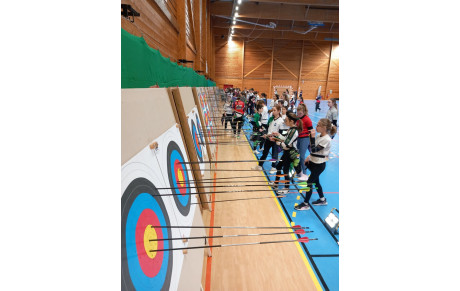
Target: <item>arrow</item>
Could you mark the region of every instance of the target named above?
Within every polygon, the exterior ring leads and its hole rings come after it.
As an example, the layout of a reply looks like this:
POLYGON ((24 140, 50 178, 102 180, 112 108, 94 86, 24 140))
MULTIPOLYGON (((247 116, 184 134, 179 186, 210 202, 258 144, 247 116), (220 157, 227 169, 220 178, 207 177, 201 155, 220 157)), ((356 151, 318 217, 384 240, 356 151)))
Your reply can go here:
POLYGON ((299 225, 295 225, 287 227, 283 226, 284 227, 277 226, 151 226, 151 228, 202 228, 211 229, 209 228, 216 229, 309 229, 309 227, 303 227, 299 225))
POLYGON ((170 240, 199 239, 220 238, 237 237, 255 236, 274 235, 289 234, 293 234, 302 235, 306 233, 311 233, 314 231, 306 231, 303 229, 297 229, 293 232, 288 232, 268 233, 247 234, 226 235, 210 236, 191 237, 175 238, 150 239, 149 242, 158 241, 170 240))
MULTIPOLYGON (((249 181, 251 180, 245 181, 241 181, 235 180, 237 181, 204 181, 201 183, 205 184, 214 183, 218 184, 231 182, 238 183, 254 183, 250 185, 244 185, 247 186, 259 186, 256 184, 260 183, 263 183, 263 186, 274 186, 266 183, 268 182, 264 181, 249 181)), ((292 181, 288 180, 280 180, 277 182, 281 183, 279 184, 288 183, 292 185, 305 186, 313 185, 316 183, 293 183, 292 181)), ((238 186, 242 184, 229 184, 225 186, 231 187, 238 186)), ((209 185, 206 187, 210 187, 213 185, 209 185)))
MULTIPOLYGON (((155 188, 158 190, 177 189, 184 189, 203 188, 211 188, 209 187, 215 188, 219 188, 226 187, 224 188, 235 187, 270 187, 275 185, 270 185, 266 183, 262 185, 245 184, 241 185, 241 184, 220 185, 214 186, 210 185, 202 186, 196 186, 198 185, 193 186, 173 187, 169 187, 155 188)), ((309 187, 301 187, 300 190, 307 188, 309 187)), ((289 183, 292 185, 301 185, 299 184, 295 184, 289 183)))
MULTIPOLYGON (((268 172, 270 170, 262 170, 244 169, 200 169, 196 170, 192 169, 188 169, 188 171, 198 171, 196 172, 203 171, 225 171, 229 172, 246 171, 266 171, 268 172)), ((260 176, 258 177, 262 177, 264 176, 260 176)))
POLYGON ((208 160, 210 161, 200 162, 180 162, 180 164, 194 164, 217 163, 228 163, 247 162, 274 162, 283 161, 281 160, 273 159, 270 159, 266 160, 228 160, 214 161, 208 160))
MULTIPOLYGON (((269 190, 237 190, 227 191, 207 192, 198 192, 185 194, 177 193, 170 193, 155 195, 157 194, 152 194, 152 196, 177 196, 184 195, 203 194, 214 194, 233 193, 238 193, 257 192, 263 192, 272 191, 271 189, 269 190)), ((297 192, 289 192, 282 194, 300 194, 297 192)))
MULTIPOLYGON (((201 181, 206 181, 223 180, 233 179, 244 178, 261 178, 264 176, 260 176, 260 175, 258 176, 243 176, 225 177, 217 178, 201 179, 201 181)), ((278 175, 274 174, 267 174, 267 176, 274 176, 282 177, 289 176, 286 174, 282 174, 278 175)), ((199 181, 197 180, 188 180, 191 181, 199 181)))
POLYGON ((261 242, 247 243, 218 245, 200 246, 192 247, 176 248, 162 249, 154 250, 150 250, 150 252, 167 251, 180 250, 197 249, 206 248, 210 248, 234 246, 253 245, 260 244, 271 244, 275 243, 292 242, 298 242, 307 243, 310 241, 315 240, 319 240, 316 238, 312 238, 304 237, 294 240, 287 240, 275 241, 261 242))
MULTIPOLYGON (((282 198, 287 197, 284 195, 279 195, 275 196, 259 197, 251 198, 247 198, 235 199, 219 200, 204 202, 200 202, 203 203, 214 203, 225 202, 238 201, 253 200, 260 199, 277 198, 282 198)), ((193 204, 201 204, 198 202, 196 203, 190 203, 193 204)), ((290 192, 289 194, 291 194, 290 192)))

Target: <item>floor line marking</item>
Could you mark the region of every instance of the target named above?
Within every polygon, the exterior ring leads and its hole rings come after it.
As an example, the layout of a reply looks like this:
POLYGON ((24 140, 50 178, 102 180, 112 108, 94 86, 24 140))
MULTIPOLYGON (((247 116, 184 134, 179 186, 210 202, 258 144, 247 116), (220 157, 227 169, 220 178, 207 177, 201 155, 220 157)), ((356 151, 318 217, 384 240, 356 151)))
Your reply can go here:
MULTIPOLYGON (((320 284, 317 277, 314 272, 306 256, 304 251, 303 251, 299 242, 295 242, 295 244, 300 254, 303 261, 307 268, 307 270, 313 280, 313 282, 317 290, 321 290, 322 291, 323 289, 320 284)), ((275 198, 276 204, 287 226, 289 226, 289 223, 281 208, 281 206, 277 198, 276 200, 275 198)), ((256 162, 258 160, 256 156, 252 151, 252 146, 251 148, 251 152, 256 162)), ((298 238, 296 237, 294 233, 291 234, 291 235, 293 239, 297 240, 298 238)), ((266 175, 265 174, 261 177, 264 177, 268 184, 268 182, 269 182, 266 175)), ((275 196, 275 191, 272 190, 272 195, 275 196)), ((246 135, 244 135, 248 142, 249 147, 250 145, 246 135)))

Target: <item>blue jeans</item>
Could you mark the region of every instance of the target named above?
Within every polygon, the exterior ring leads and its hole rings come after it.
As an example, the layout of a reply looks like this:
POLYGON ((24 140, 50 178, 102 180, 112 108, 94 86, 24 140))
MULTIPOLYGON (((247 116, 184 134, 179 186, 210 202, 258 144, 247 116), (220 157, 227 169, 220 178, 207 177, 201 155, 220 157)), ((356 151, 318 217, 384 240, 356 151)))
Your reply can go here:
POLYGON ((308 147, 308 146, 310 143, 310 138, 308 137, 297 138, 297 147, 299 151, 300 155, 300 159, 301 171, 303 174, 306 174, 306 167, 304 163, 305 163, 306 154, 308 147))

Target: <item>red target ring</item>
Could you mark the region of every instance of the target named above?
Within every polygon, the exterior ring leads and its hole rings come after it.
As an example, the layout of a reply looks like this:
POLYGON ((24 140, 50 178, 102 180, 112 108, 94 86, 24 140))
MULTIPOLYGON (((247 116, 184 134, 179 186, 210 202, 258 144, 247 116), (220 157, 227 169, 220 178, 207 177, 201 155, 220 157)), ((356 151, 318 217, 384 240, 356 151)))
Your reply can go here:
POLYGON ((182 164, 177 160, 174 163, 174 167, 175 177, 177 177, 177 182, 179 193, 180 193, 184 196, 186 193, 187 195, 187 190, 186 186, 184 169, 182 164))
MULTIPOLYGON (((150 231, 155 232, 157 239, 162 239, 163 237, 161 228, 151 228, 151 225, 161 225, 155 213, 150 209, 145 209, 141 214, 137 223, 136 228, 135 236, 136 240, 136 247, 140 266, 147 277, 155 277, 160 270, 163 259, 164 252, 160 251, 155 253, 153 260, 149 256, 145 247, 145 232, 150 231)), ((164 247, 163 241, 157 241, 157 249, 163 249, 164 247)))

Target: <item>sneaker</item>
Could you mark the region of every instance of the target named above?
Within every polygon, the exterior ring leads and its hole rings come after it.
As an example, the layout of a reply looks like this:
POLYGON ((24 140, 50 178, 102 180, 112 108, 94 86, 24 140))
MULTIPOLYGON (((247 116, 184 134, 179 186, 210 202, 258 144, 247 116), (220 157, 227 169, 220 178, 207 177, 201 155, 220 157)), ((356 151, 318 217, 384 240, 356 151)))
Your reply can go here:
POLYGON ((289 189, 284 189, 280 190, 277 190, 277 194, 282 194, 280 195, 287 194, 289 191, 289 189))
POLYGON ((262 171, 263 170, 261 166, 258 165, 256 166, 250 169, 254 170, 257 170, 262 171))
POLYGON ((296 210, 301 211, 306 210, 310 210, 310 208, 309 204, 308 204, 304 202, 302 202, 302 203, 294 207, 295 209, 296 210))
POLYGON ((272 181, 268 182, 268 185, 271 186, 275 186, 276 184, 275 185, 274 181, 272 181))
POLYGON ((312 205, 319 206, 323 206, 328 204, 326 199, 323 200, 319 199, 317 200, 313 202, 312 201, 312 205))
POLYGON ((271 174, 275 174, 277 171, 277 169, 273 167, 272 167, 270 171, 268 172, 271 174))
POLYGON ((298 179, 300 181, 307 181, 309 176, 305 174, 302 173, 298 179))
POLYGON ((256 150, 252 151, 255 152, 253 153, 257 155, 260 154, 260 152, 256 150))
POLYGON ((237 135, 238 140, 240 137, 240 135, 237 135))

